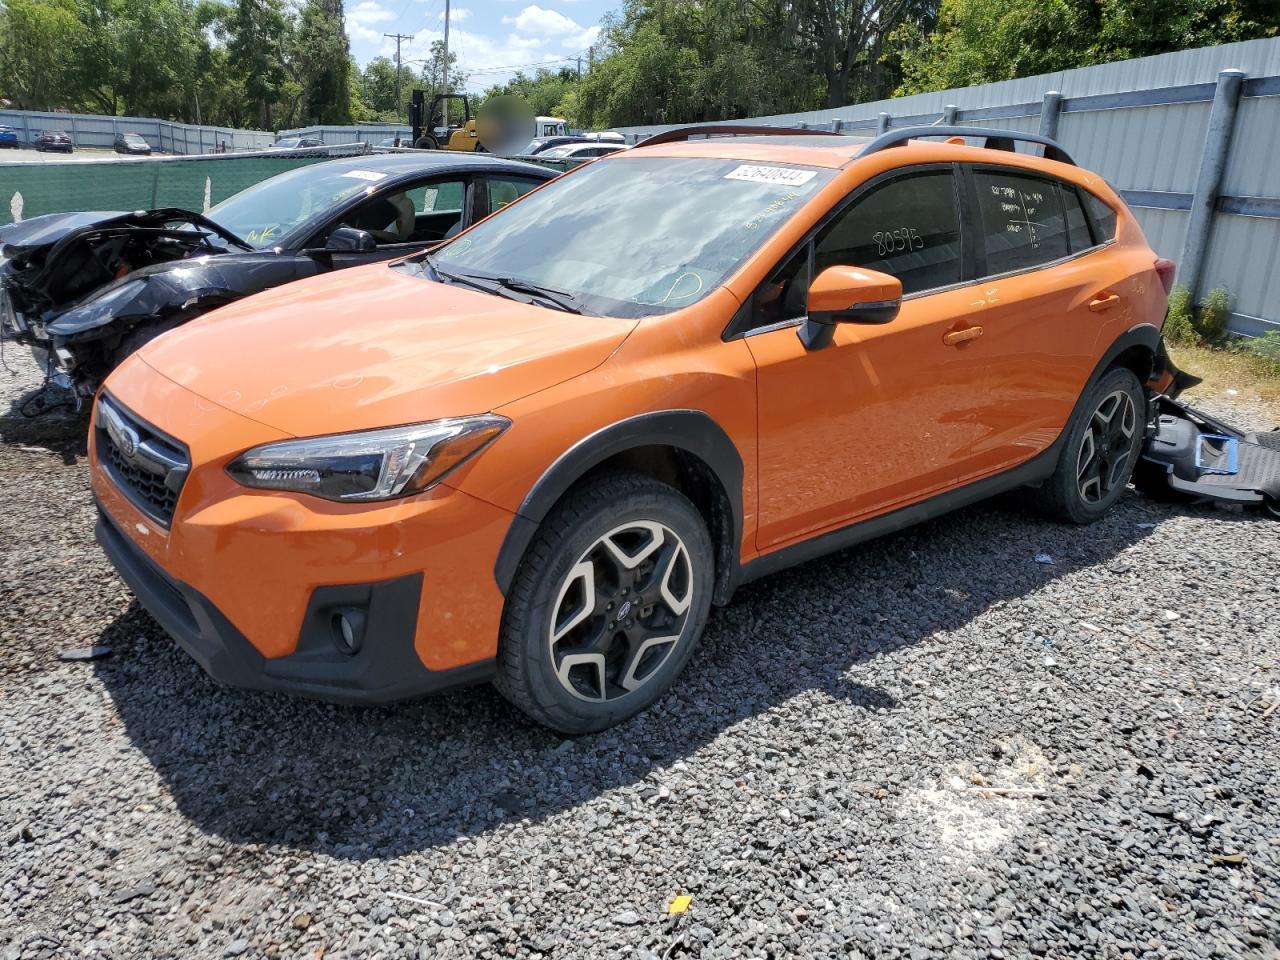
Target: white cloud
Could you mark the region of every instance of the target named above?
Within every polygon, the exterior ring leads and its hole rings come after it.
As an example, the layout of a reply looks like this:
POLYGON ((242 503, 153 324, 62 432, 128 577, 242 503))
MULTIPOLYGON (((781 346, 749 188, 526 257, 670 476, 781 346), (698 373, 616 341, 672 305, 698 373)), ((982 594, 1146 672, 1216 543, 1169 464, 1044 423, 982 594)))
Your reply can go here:
POLYGON ((470 9, 462 7, 453 7, 451 11, 451 24, 469 19, 472 13, 470 9))
POLYGON ((516 17, 503 17, 503 23, 512 25, 518 34, 558 40, 566 48, 573 49, 586 47, 595 42, 599 32, 599 26, 584 27, 571 18, 557 11, 534 5, 524 7, 516 17))
POLYGON ((360 0, 360 2, 346 10, 347 31, 353 40, 361 40, 371 43, 378 43, 382 41, 382 31, 375 28, 380 24, 388 23, 396 19, 396 15, 376 0, 360 0))

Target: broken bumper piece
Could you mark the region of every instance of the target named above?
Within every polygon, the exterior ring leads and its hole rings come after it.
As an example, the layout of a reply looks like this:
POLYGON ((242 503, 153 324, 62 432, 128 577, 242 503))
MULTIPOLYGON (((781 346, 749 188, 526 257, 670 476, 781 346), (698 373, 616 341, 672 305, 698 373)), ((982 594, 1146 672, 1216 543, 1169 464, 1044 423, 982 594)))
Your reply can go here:
POLYGON ((1209 415, 1166 396, 1157 397, 1155 427, 1144 447, 1141 465, 1134 479, 1145 492, 1157 495, 1166 492, 1178 498, 1205 500, 1262 509, 1280 520, 1280 430, 1247 434, 1209 415))

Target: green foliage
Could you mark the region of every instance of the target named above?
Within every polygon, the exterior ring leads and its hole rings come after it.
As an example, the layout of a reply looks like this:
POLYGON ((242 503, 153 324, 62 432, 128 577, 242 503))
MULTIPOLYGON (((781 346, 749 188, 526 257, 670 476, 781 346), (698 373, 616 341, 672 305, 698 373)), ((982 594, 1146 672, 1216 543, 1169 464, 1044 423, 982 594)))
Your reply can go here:
POLYGON ((1277 35, 1280 25, 1271 0, 1120 0, 940 0, 936 31, 923 34, 908 23, 893 38, 904 47, 900 55, 903 80, 897 93, 906 94, 991 82, 1082 66, 1240 40, 1277 35))
POLYGON ((1271 330, 1259 337, 1241 339, 1241 345, 1242 349, 1253 356, 1264 374, 1274 378, 1280 378, 1280 331, 1271 330))
POLYGON ((294 78, 300 88, 300 114, 303 123, 342 125, 351 122, 350 81, 350 50, 344 24, 342 0, 306 0, 302 8, 293 55, 289 61, 294 78))
POLYGON ((1189 290, 1183 287, 1176 287, 1170 294, 1168 302, 1168 313, 1163 330, 1163 336, 1171 342, 1182 344, 1194 344, 1199 342, 1199 336, 1195 328, 1192 305, 1192 298, 1189 290))
POLYGON ((1189 290, 1177 286, 1170 294, 1168 312, 1163 332, 1164 337, 1171 342, 1194 345, 1221 345, 1226 338, 1232 303, 1231 295, 1224 287, 1218 287, 1209 292, 1198 305, 1194 305, 1189 290))
POLYGON ((1195 327, 1202 340, 1209 344, 1217 344, 1225 337, 1230 316, 1232 299, 1228 291, 1222 287, 1216 287, 1201 302, 1195 316, 1195 327))

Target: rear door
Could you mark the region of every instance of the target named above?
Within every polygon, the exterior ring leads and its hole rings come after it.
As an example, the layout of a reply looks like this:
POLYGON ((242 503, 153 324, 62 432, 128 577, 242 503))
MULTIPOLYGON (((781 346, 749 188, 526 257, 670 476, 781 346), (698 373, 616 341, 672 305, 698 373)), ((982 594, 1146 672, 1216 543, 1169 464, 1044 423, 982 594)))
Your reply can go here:
POLYGON ((1023 461, 1048 446, 1061 432, 1100 354, 1099 337, 1105 318, 1123 313, 1124 299, 1109 288, 1122 277, 1110 268, 1106 237, 1095 236, 1074 184, 1023 169, 990 164, 961 166, 968 219, 971 224, 978 281, 972 290, 970 321, 984 331, 973 347, 984 358, 984 390, 990 406, 982 417, 991 429, 978 440, 974 454, 997 465, 1023 461))

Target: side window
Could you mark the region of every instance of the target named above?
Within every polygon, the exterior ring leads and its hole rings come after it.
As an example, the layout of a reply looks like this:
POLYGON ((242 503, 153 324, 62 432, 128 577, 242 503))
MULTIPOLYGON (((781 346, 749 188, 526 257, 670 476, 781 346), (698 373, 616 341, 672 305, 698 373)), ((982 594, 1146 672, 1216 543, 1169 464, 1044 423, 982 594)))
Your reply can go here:
POLYGON ((751 324, 753 328, 765 327, 805 317, 807 310, 807 294, 810 280, 809 259, 812 243, 806 243, 768 277, 756 290, 753 299, 751 324))
POLYGON ((1093 222, 1097 242, 1102 243, 1114 239, 1116 232, 1116 214, 1115 210, 1087 190, 1082 191, 1089 214, 1093 222))
POLYGON ((490 176, 488 180, 489 213, 495 212, 540 185, 540 181, 517 177, 490 176))
POLYGON ((996 275, 1025 269, 1068 256, 1066 221, 1055 184, 1049 181, 1014 173, 975 170, 973 174, 987 275, 996 275))
POLYGON ((410 192, 416 197, 415 208, 420 214, 447 213, 455 213, 460 215, 463 208, 465 195, 465 184, 459 180, 434 183, 410 192))
POLYGON ((961 255, 960 232, 953 177, 950 171, 918 171, 873 188, 843 211, 816 238, 814 273, 833 265, 862 266, 900 278, 905 295, 958 283, 961 279, 961 255))
POLYGON ((1071 184, 1059 184, 1066 217, 1068 240, 1071 253, 1079 253, 1095 245, 1086 213, 1083 208, 1079 192, 1071 184))

